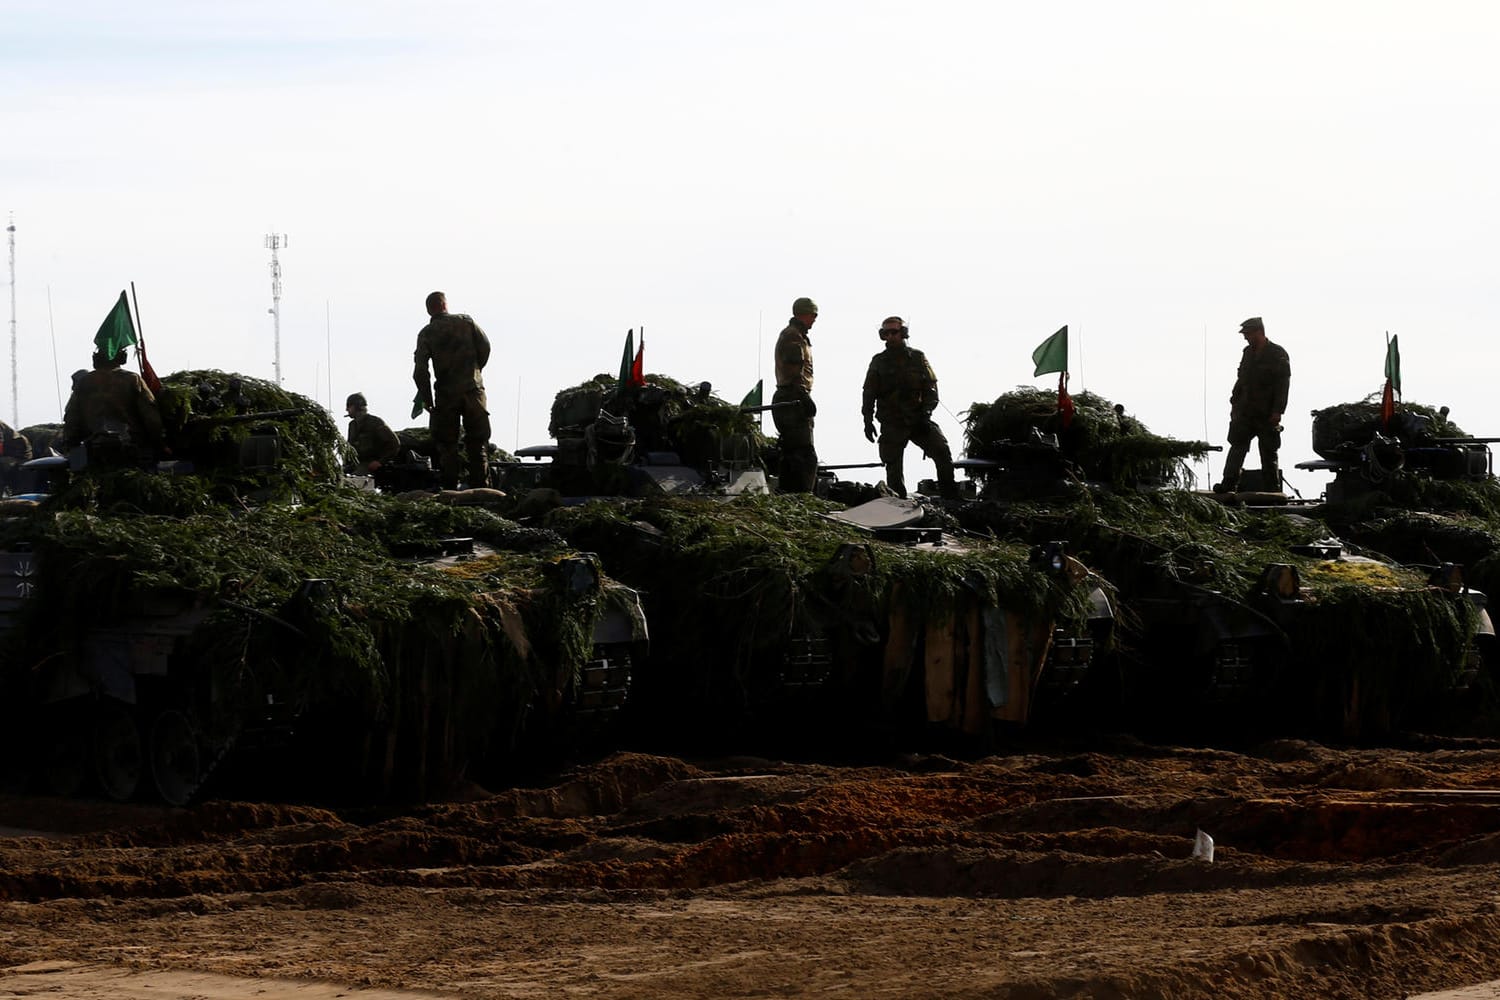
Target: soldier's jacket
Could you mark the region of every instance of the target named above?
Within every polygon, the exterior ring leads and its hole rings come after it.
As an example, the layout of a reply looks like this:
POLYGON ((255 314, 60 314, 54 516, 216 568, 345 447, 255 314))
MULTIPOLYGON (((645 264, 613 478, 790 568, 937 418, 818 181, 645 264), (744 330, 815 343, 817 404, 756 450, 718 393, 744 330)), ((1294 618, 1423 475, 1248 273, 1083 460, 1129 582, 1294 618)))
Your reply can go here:
POLYGON ((368 465, 371 461, 389 462, 394 460, 400 451, 400 443, 397 436, 382 419, 369 413, 351 418, 348 433, 349 444, 354 448, 360 465, 368 465))
POLYGON ((94 369, 78 378, 65 410, 64 421, 64 442, 75 445, 100 432, 128 433, 130 443, 139 446, 157 446, 163 441, 163 425, 154 395, 137 374, 120 368, 94 369))
POLYGON ((1276 414, 1285 413, 1289 390, 1290 372, 1289 356, 1283 348, 1267 340, 1258 353, 1248 344, 1244 348, 1231 398, 1231 419, 1264 419, 1276 414))
POLYGON ((414 380, 420 391, 429 388, 428 366, 431 362, 433 388, 438 402, 450 397, 460 397, 472 390, 483 389, 482 370, 490 358, 490 344, 488 338, 469 316, 462 314, 442 314, 434 317, 418 334, 414 359, 414 380))
POLYGON ((907 346, 884 349, 872 358, 864 382, 862 412, 866 419, 877 413, 881 421, 913 424, 926 420, 938 403, 937 379, 923 352, 907 346))
POLYGON ((0 421, 0 457, 17 463, 31 460, 33 456, 32 447, 28 438, 24 435, 19 434, 7 423, 0 421))
POLYGON ((809 332, 802 322, 794 317, 780 334, 774 350, 775 381, 778 387, 798 386, 810 393, 813 386, 813 362, 811 353, 809 332))

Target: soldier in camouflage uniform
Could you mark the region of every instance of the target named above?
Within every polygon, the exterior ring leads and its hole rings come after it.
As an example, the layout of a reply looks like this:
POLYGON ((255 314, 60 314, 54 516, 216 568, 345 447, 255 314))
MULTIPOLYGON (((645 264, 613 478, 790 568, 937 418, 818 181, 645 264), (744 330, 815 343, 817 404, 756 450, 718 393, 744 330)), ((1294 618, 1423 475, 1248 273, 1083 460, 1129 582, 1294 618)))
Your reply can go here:
POLYGON ((908 347, 909 331, 900 317, 892 316, 883 321, 878 333, 886 348, 871 359, 863 387, 864 432, 868 441, 877 441, 875 418, 880 420, 879 456, 886 469, 886 483, 897 496, 907 497, 903 471, 904 451, 909 442, 916 443, 934 461, 942 496, 955 499, 957 492, 950 447, 944 435, 931 416, 938 403, 937 379, 923 352, 908 347))
POLYGON ((63 441, 70 446, 76 446, 99 434, 110 434, 136 458, 149 459, 157 453, 165 453, 163 424, 154 395, 138 374, 122 369, 127 353, 122 349, 111 358, 98 351, 94 355, 94 370, 74 378, 74 387, 65 410, 63 441))
POLYGON ((1267 339, 1261 317, 1252 317, 1241 324, 1240 332, 1246 341, 1231 398, 1231 419, 1227 437, 1230 446, 1226 457, 1223 480, 1214 486, 1215 493, 1233 493, 1238 488, 1242 465, 1252 438, 1258 440, 1264 489, 1275 492, 1281 489, 1278 455, 1281 436, 1281 421, 1288 399, 1290 372, 1289 356, 1283 348, 1267 339))
POLYGON ((346 414, 350 419, 348 440, 356 455, 356 468, 352 470, 374 473, 380 470, 384 464, 394 460, 400 452, 400 443, 397 436, 382 419, 368 412, 366 399, 361 392, 349 396, 346 401, 346 414))
POLYGON ((19 433, 7 423, 0 421, 0 460, 6 460, 16 464, 33 459, 32 445, 27 436, 19 433))
POLYGON ((774 367, 776 383, 772 404, 795 402, 799 405, 777 407, 772 411, 781 457, 778 475, 778 491, 812 493, 816 482, 818 462, 813 440, 813 431, 816 408, 811 396, 813 381, 813 364, 810 347, 810 330, 819 315, 816 303, 808 297, 800 297, 793 303, 791 319, 779 337, 774 350, 774 367))
POLYGON ((487 484, 486 452, 491 430, 482 373, 490 354, 490 344, 485 334, 468 315, 449 313, 444 292, 432 292, 425 301, 430 321, 419 333, 414 356, 414 379, 422 405, 431 412, 429 428, 440 459, 440 484, 447 489, 457 488, 462 464, 458 445, 461 424, 469 487, 481 487, 487 484), (429 362, 433 375, 429 382, 429 362))
POLYGON ((27 436, 16 432, 8 423, 0 420, 0 481, 7 492, 16 493, 20 475, 19 468, 21 464, 33 458, 32 446, 27 436))

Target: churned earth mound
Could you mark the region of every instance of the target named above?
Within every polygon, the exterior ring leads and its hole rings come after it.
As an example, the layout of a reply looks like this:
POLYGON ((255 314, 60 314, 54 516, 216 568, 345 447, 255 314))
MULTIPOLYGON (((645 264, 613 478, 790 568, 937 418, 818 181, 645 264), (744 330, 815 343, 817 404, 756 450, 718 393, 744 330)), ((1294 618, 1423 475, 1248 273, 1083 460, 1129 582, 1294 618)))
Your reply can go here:
POLYGON ((1395 997, 1499 977, 1500 745, 1476 741, 1419 749, 1344 750, 1284 740, 1241 753, 1103 741, 967 761, 911 756, 863 767, 741 758, 694 761, 624 752, 558 775, 544 785, 403 810, 216 801, 178 810, 10 796, 0 803, 0 958, 3 989, 87 997, 82 982, 112 982, 129 970, 192 978, 197 995, 230 998, 246 976, 262 980, 266 996, 301 996, 280 980, 463 997, 1097 997, 1395 997), (1198 830, 1214 838, 1212 861, 1191 856, 1198 830))

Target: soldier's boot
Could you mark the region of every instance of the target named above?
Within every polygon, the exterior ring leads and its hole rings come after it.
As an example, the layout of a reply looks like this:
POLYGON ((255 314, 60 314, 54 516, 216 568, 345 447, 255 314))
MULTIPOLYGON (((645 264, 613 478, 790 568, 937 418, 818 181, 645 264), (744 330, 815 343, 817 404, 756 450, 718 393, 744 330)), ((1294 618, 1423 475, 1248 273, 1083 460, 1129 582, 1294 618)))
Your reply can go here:
POLYGON ((467 489, 489 487, 487 462, 482 458, 476 463, 471 462, 468 467, 468 479, 464 485, 467 489))
POLYGON ((1226 459, 1222 480, 1213 486, 1213 493, 1237 493, 1243 461, 1247 452, 1247 445, 1231 444, 1226 459))
POLYGON ((1270 492, 1282 493, 1282 481, 1278 464, 1263 464, 1262 476, 1263 480, 1262 488, 1270 492))
POLYGON ((782 454, 778 475, 777 492, 785 494, 796 493, 814 493, 817 481, 817 458, 815 452, 801 450, 782 454))
POLYGON ((940 496, 946 500, 956 500, 960 498, 958 487, 955 481, 955 472, 950 452, 944 447, 933 455, 936 468, 940 496))
POLYGON ((883 423, 879 447, 879 457, 884 466, 885 482, 893 494, 902 499, 908 498, 904 473, 904 452, 906 439, 898 431, 883 423))
POLYGON ((440 488, 444 490, 453 490, 457 488, 462 469, 462 461, 456 446, 449 446, 445 444, 440 444, 438 450, 438 479, 440 488))

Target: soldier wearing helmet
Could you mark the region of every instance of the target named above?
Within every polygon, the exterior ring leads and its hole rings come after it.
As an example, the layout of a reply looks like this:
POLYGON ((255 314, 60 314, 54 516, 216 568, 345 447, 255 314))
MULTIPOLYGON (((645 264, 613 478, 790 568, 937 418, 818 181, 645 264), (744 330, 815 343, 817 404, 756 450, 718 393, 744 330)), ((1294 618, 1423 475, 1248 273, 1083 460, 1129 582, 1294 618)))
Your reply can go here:
POLYGON ((818 307, 810 297, 799 297, 793 302, 791 319, 779 337, 774 350, 775 389, 772 404, 796 404, 775 406, 772 413, 777 432, 781 458, 778 476, 778 489, 782 492, 813 492, 816 481, 818 461, 813 439, 813 430, 816 407, 811 396, 813 381, 813 364, 810 346, 810 329, 817 319, 818 307))
POLYGON ((908 346, 909 331, 900 316, 890 316, 881 323, 878 333, 886 348, 873 357, 868 368, 863 388, 864 433, 868 441, 877 441, 875 419, 879 419, 879 456, 885 466, 887 486, 899 497, 907 497, 904 479, 904 452, 908 443, 916 443, 934 462, 942 495, 951 499, 957 496, 951 449, 942 431, 931 417, 938 403, 937 378, 923 352, 908 346))
POLYGON ((1227 437, 1229 444, 1222 481, 1214 486, 1215 493, 1232 493, 1238 489, 1242 466, 1252 439, 1257 439, 1261 461, 1263 489, 1279 492, 1281 488, 1278 455, 1281 437, 1281 419, 1287 404, 1290 376, 1289 356, 1283 348, 1267 339, 1261 317, 1253 317, 1242 322, 1239 332, 1246 341, 1231 396, 1231 418, 1227 437))
POLYGON ((366 399, 362 393, 350 394, 346 401, 346 416, 350 418, 348 440, 355 453, 356 458, 351 471, 377 472, 386 463, 393 461, 400 451, 400 444, 397 436, 382 419, 368 412, 366 399))

